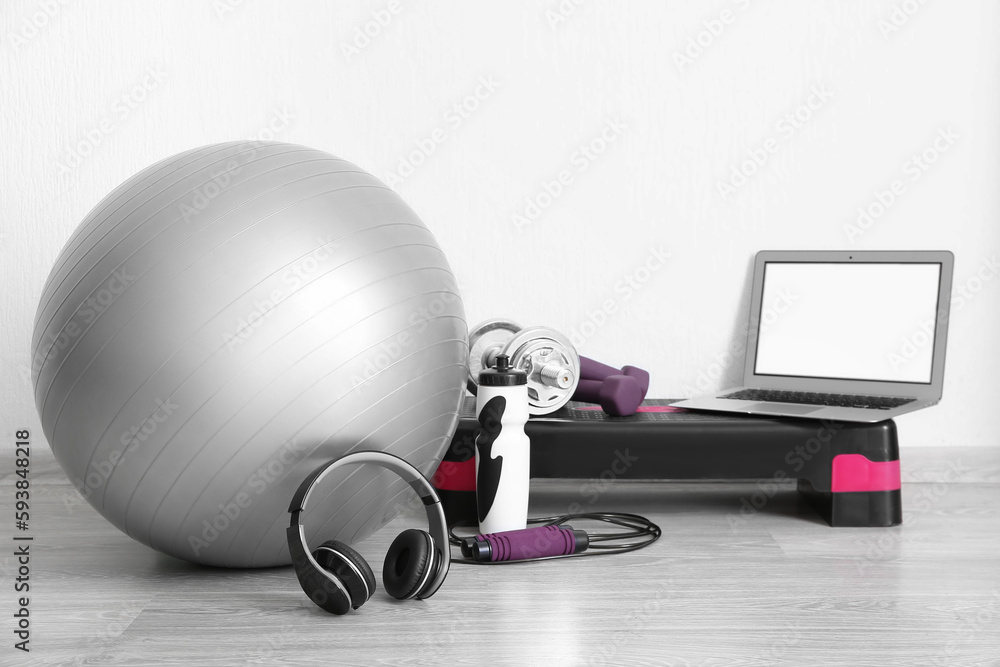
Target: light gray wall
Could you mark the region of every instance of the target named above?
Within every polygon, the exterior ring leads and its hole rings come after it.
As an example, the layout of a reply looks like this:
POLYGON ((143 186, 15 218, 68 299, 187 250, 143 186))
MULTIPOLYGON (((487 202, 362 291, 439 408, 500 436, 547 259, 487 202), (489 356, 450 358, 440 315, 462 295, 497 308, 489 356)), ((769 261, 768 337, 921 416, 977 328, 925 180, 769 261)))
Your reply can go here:
POLYGON ((439 2, 201 1, 85 3, 3 2, 0 65, 2 88, 0 175, 3 382, 0 391, 4 433, 37 426, 29 379, 29 343, 37 299, 55 257, 79 221, 115 186, 144 166, 186 148, 236 138, 273 138, 328 150, 386 179, 436 232, 461 282, 470 323, 497 315, 572 333, 585 354, 614 363, 642 364, 653 372, 652 395, 672 398, 735 381, 743 358, 726 354, 745 315, 752 254, 764 248, 949 249, 956 253, 956 286, 944 399, 939 407, 899 419, 903 445, 997 445, 1000 411, 992 408, 1000 366, 995 348, 1000 328, 1000 226, 1000 7, 991 0, 795 2, 790 0, 687 2, 569 0, 528 3, 439 2), (859 226, 858 207, 877 209, 896 180, 897 195, 878 218, 859 226), (921 170, 913 159, 925 152, 935 161, 921 170), (580 152, 592 140, 600 155, 580 152))

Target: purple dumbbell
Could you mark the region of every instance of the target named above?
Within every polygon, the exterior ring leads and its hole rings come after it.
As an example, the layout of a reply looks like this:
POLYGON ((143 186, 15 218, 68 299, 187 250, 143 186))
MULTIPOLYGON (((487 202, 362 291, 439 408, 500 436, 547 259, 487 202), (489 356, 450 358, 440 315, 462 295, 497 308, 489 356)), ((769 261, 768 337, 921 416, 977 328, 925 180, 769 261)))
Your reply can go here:
POLYGON ((636 378, 619 374, 609 376, 603 380, 580 380, 573 396, 574 400, 600 404, 604 411, 614 416, 628 416, 634 414, 642 402, 643 398, 641 388, 636 378))
POLYGON ((582 380, 595 380, 602 381, 613 375, 622 375, 635 378, 639 385, 643 400, 646 396, 649 385, 649 373, 641 368, 628 365, 618 369, 585 357, 581 356, 580 361, 581 365, 580 376, 582 380))

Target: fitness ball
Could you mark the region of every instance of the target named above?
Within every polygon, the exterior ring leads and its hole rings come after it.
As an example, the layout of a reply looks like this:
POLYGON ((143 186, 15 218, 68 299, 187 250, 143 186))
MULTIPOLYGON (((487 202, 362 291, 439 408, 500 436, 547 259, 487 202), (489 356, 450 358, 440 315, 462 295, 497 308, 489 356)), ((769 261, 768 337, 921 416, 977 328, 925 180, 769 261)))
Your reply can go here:
MULTIPOLYGON (((230 567, 263 567, 290 563, 285 538, 290 498, 306 476, 320 464, 352 451, 377 450, 399 455, 428 475, 433 474, 456 427, 467 375, 468 342, 463 304, 447 260, 431 232, 391 189, 353 164, 318 150, 273 141, 210 145, 173 156, 138 173, 104 198, 78 227, 59 256, 40 297, 32 343, 32 379, 42 427, 57 460, 77 489, 107 520, 134 539, 164 553, 198 563, 230 567)), ((365 538, 415 499, 409 487, 390 473, 351 466, 321 489, 304 520, 307 534, 350 542, 365 538)))

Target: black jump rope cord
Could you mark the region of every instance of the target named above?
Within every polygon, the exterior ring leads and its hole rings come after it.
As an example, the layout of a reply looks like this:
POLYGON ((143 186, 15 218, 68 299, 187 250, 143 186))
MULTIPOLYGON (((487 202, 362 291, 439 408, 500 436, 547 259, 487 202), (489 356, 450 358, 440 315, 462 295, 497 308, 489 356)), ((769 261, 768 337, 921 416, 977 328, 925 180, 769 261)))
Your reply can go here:
MULTIPOLYGON (((540 557, 522 560, 500 561, 479 561, 463 558, 453 558, 452 563, 487 565, 514 564, 568 558, 609 555, 633 551, 646 547, 659 539, 662 533, 659 526, 642 516, 626 513, 597 512, 560 515, 547 517, 529 518, 527 524, 554 525, 558 526, 574 520, 590 520, 608 523, 629 529, 625 532, 605 533, 586 532, 590 543, 588 550, 577 553, 540 557), (638 541, 611 544, 594 544, 601 542, 609 542, 632 538, 645 538, 638 541)), ((449 542, 455 546, 461 546, 462 540, 454 532, 453 526, 449 530, 449 542)))

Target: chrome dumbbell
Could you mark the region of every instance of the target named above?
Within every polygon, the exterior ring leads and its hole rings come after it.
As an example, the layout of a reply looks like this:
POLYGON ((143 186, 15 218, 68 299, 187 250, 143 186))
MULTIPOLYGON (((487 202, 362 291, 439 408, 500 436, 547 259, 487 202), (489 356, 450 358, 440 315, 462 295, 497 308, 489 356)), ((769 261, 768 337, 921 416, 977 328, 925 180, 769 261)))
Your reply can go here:
POLYGON ((557 331, 544 327, 523 328, 518 324, 509 320, 496 319, 484 321, 469 331, 470 350, 468 388, 474 395, 478 389, 476 381, 481 370, 492 367, 498 354, 506 354, 510 359, 511 366, 524 371, 528 377, 529 413, 535 415, 549 414, 564 406, 572 397, 576 390, 580 375, 580 358, 571 342, 557 331))

